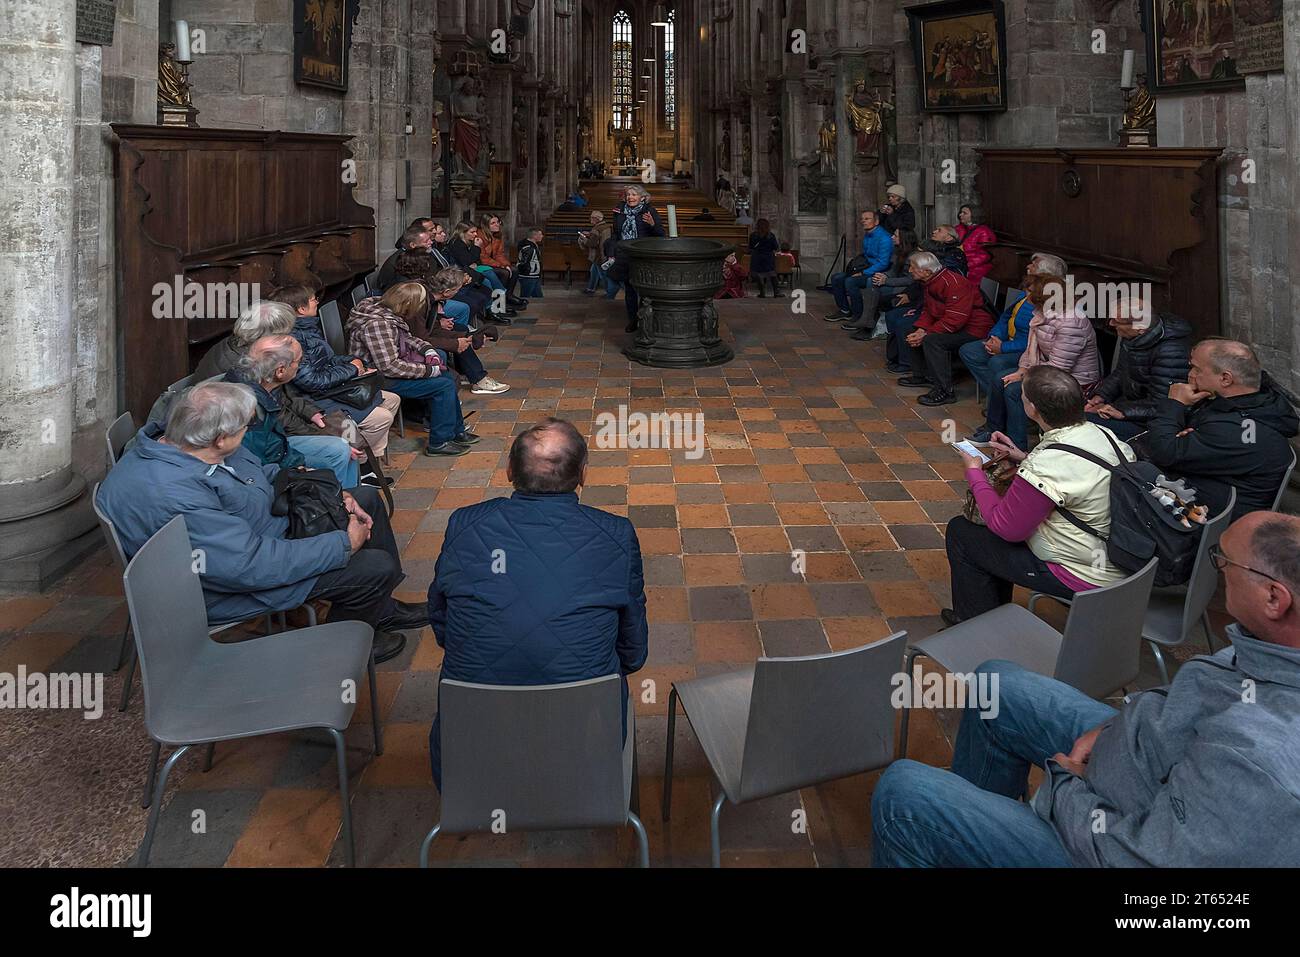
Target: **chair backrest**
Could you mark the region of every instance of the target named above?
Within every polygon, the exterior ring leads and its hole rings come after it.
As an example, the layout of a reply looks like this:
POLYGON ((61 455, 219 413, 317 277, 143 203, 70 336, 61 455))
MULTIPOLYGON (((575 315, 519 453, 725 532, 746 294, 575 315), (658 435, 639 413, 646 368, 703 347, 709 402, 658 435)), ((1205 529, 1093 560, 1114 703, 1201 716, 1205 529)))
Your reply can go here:
POLYGON ((97 496, 101 483, 96 483, 93 488, 91 497, 92 505, 112 558, 121 570, 125 571, 127 563, 123 546, 112 522, 102 510, 97 501, 97 496))
POLYGON ((380 272, 380 268, 377 267, 367 274, 364 280, 364 287, 367 291, 374 288, 374 284, 380 272))
POLYGON ((1113 584, 1076 593, 1073 599, 1057 660, 1054 677, 1095 698, 1101 698, 1123 687, 1134 683, 1138 675, 1143 627, 1159 559, 1153 558, 1143 569, 1113 584))
POLYGON ((196 375, 192 373, 177 380, 166 388, 165 392, 178 394, 187 389, 195 383, 196 375))
POLYGON ((106 431, 106 443, 110 468, 117 464, 127 444, 135 434, 137 430, 130 412, 124 412, 112 422, 106 431))
POLYGON ((988 302, 993 308, 996 314, 1000 315, 1005 306, 1005 297, 998 282, 990 277, 986 276, 980 280, 980 290, 988 302))
POLYGON ((1287 470, 1284 474, 1277 493, 1272 507, 1272 511, 1279 511, 1292 474, 1297 465, 1297 453, 1293 447, 1291 463, 1287 470))
POLYGON ((364 284, 360 284, 351 288, 344 299, 349 303, 349 309, 358 303, 368 295, 368 289, 364 284))
POLYGON ((493 686, 444 680, 440 683, 439 706, 442 782, 441 827, 447 833, 490 831, 496 822, 507 830, 537 830, 621 826, 628 820, 624 781, 622 680, 617 674, 578 682, 543 686, 493 686))
POLYGON ((1219 576, 1208 554, 1210 548, 1218 543, 1223 533, 1231 523, 1236 501, 1236 489, 1232 488, 1226 506, 1220 513, 1209 520, 1201 531, 1201 537, 1191 574, 1187 584, 1181 635, 1185 640, 1198 625, 1202 616, 1217 590, 1219 576))
POLYGON ((898 632, 871 644, 842 652, 797 658, 760 658, 756 664, 741 771, 740 800, 747 801, 884 766, 893 759, 896 711, 891 702, 892 678, 902 671, 906 632, 898 632))
POLYGON ((209 640, 206 608, 184 517, 178 514, 152 536, 136 553, 127 565, 123 577, 145 697, 145 728, 151 728, 165 701, 157 700, 171 688, 180 686, 184 672, 209 640))
POLYGON ((336 355, 347 355, 347 351, 340 311, 340 305, 338 300, 333 300, 320 306, 318 314, 322 325, 322 331, 329 345, 336 355))

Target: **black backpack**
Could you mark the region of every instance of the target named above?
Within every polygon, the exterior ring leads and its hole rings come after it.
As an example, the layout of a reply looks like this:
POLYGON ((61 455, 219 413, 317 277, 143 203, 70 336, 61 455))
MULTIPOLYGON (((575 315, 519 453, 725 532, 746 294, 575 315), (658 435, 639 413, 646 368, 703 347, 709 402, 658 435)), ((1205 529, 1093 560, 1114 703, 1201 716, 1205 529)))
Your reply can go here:
POLYGON ((1142 461, 1128 462, 1110 433, 1103 430, 1116 454, 1120 465, 1112 465, 1090 452, 1064 443, 1052 443, 1048 448, 1057 448, 1079 456, 1107 470, 1110 475, 1110 536, 1104 535, 1060 505, 1055 507, 1069 522, 1105 542, 1108 559, 1117 567, 1129 573, 1139 572, 1154 556, 1158 561, 1154 586, 1161 587, 1184 584, 1189 580, 1199 545, 1201 525, 1193 522, 1189 528, 1151 493, 1161 475, 1160 469, 1151 462, 1142 461))
POLYGON ((308 538, 336 530, 348 530, 348 513, 344 503, 340 484, 332 471, 323 469, 306 470, 282 469, 277 474, 273 482, 275 497, 271 507, 272 515, 289 517, 288 537, 292 539, 308 538))

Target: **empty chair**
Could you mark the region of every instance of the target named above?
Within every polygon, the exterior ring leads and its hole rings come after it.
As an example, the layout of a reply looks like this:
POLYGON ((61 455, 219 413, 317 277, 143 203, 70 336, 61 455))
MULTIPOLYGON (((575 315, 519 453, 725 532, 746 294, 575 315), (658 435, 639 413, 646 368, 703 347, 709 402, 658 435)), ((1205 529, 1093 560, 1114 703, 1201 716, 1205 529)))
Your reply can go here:
POLYGON ((648 837, 632 803, 636 790, 635 726, 632 699, 623 707, 621 676, 611 675, 577 682, 542 686, 495 686, 442 680, 439 694, 442 782, 441 817, 420 845, 420 867, 427 868, 430 846, 439 833, 462 834, 491 831, 495 825, 510 831, 524 831, 631 826, 637 835, 640 867, 649 866, 648 837))
POLYGON ((347 344, 344 332, 343 322, 340 313, 340 300, 332 300, 321 305, 318 312, 321 323, 323 333, 330 347, 336 355, 348 355, 347 344))
POLYGON ((907 633, 899 632, 871 644, 843 652, 796 658, 760 658, 752 668, 673 684, 670 695, 663 805, 663 820, 670 817, 676 704, 679 699, 720 787, 711 812, 711 866, 721 867, 719 819, 724 801, 739 804, 871 770, 889 764, 894 752, 895 711, 891 702, 892 678, 898 673, 907 633))
POLYGON ((347 786, 346 754, 343 734, 355 709, 355 690, 368 670, 376 755, 382 750, 372 654, 373 629, 363 622, 339 622, 287 632, 270 641, 258 640, 224 644, 209 639, 201 584, 191 568, 191 547, 183 516, 176 516, 145 543, 128 564, 123 577, 144 688, 146 728, 155 745, 150 773, 153 778, 161 745, 175 747, 157 778, 147 827, 136 865, 147 866, 168 778, 177 761, 193 746, 309 728, 328 729, 335 743, 342 808, 342 833, 349 867, 355 860, 347 786))
POLYGON ((108 454, 109 468, 117 463, 129 442, 135 435, 137 431, 131 412, 124 412, 112 422, 106 431, 106 445, 108 454))
MULTIPOLYGON (((908 652, 906 670, 911 675, 916 657, 927 655, 952 673, 971 674, 983 662, 995 659, 1014 661, 1027 669, 1063 682, 1097 699, 1133 683, 1138 676, 1143 624, 1158 562, 1154 557, 1143 569, 1113 584, 1075 594, 1063 634, 1023 607, 1010 602, 917 642, 908 652)), ((900 754, 906 755, 909 711, 903 710, 900 754)))

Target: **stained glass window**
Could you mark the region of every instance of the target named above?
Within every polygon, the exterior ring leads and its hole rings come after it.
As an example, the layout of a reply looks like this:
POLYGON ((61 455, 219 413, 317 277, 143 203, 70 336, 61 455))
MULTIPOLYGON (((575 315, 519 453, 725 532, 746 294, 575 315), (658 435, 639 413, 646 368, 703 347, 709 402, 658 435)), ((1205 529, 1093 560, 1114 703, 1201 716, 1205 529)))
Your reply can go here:
POLYGON ((668 26, 664 31, 664 120, 668 130, 676 130, 675 63, 675 9, 668 12, 668 26))
POLYGON ((619 10, 614 16, 612 25, 613 59, 612 120, 615 129, 632 129, 633 76, 632 25, 630 15, 624 10, 619 10))

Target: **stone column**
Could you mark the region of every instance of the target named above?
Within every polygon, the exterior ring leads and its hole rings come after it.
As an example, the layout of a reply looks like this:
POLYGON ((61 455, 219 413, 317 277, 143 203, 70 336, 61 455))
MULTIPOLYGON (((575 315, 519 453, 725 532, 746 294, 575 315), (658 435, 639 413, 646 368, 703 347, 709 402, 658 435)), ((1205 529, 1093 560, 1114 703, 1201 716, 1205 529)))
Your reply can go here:
POLYGON ((3 339, 9 346, 0 356, 0 540, 0 587, 37 589, 50 581, 95 543, 85 480, 72 467, 74 425, 72 256, 75 114, 75 0, 5 0, 0 13, 0 126, 11 163, 0 185, 0 289, 7 307, 0 316, 3 339))

